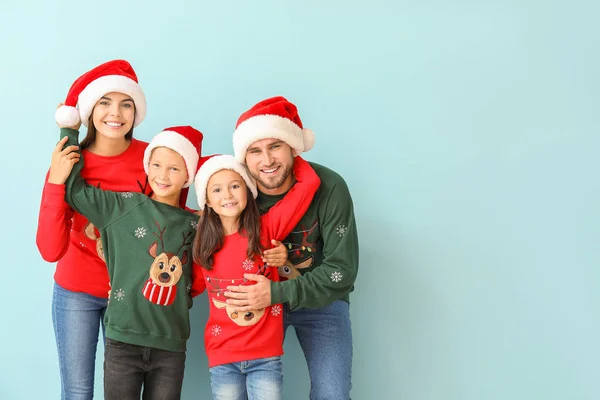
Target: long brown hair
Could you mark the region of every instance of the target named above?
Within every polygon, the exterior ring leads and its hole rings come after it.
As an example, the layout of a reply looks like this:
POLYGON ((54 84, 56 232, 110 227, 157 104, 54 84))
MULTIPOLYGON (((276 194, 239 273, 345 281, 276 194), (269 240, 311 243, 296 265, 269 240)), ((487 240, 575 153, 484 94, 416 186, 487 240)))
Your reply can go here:
MULTIPOLYGON (((96 138, 97 131, 94 125, 93 120, 93 108, 88 121, 87 129, 87 133, 84 139, 80 142, 80 146, 81 150, 86 149, 95 142, 96 138)), ((129 132, 125 136, 125 140, 129 141, 132 140, 135 121, 129 132)), ((134 122, 135 120, 135 112, 134 111, 134 122)))
MULTIPOLYGON (((207 270, 212 270, 214 260, 213 255, 222 248, 224 241, 224 230, 219 216, 212 207, 206 206, 203 216, 200 219, 193 245, 193 257, 195 262, 207 270)), ((256 202, 249 188, 246 186, 247 196, 247 203, 245 208, 240 215, 238 231, 241 235, 248 238, 247 256, 250 260, 255 256, 261 254, 260 239, 260 216, 256 202)))

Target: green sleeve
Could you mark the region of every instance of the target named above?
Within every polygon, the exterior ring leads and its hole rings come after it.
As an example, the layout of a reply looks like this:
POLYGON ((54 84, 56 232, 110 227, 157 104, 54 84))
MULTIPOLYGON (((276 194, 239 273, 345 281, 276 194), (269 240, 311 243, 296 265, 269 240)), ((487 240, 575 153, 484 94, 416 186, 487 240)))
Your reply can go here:
POLYGON ((271 282, 271 304, 288 303, 292 310, 300 308, 320 308, 346 296, 352 289, 357 275, 359 258, 358 238, 352 200, 346 183, 341 179, 323 199, 319 205, 318 214, 321 226, 323 243, 323 258, 321 263, 308 272, 295 279, 279 282, 271 282))
MULTIPOLYGON (((140 198, 132 193, 121 193, 108 191, 88 185, 81 176, 81 172, 84 166, 84 157, 82 156, 79 162, 75 163, 73 168, 65 184, 65 201, 77 212, 84 216, 94 225, 99 229, 102 229, 122 216, 137 206, 140 202, 140 198)), ((67 128, 61 128, 60 138, 69 137, 65 147, 72 145, 79 145, 78 140, 78 131, 67 128)))

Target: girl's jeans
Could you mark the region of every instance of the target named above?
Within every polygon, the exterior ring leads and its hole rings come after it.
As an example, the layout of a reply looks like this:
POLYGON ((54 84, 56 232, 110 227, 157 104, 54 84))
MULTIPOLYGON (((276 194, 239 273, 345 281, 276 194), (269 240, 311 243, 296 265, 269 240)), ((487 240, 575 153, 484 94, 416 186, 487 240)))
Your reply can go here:
POLYGON ((220 365, 210 368, 212 393, 215 400, 282 400, 283 378, 281 361, 280 357, 271 357, 220 365))

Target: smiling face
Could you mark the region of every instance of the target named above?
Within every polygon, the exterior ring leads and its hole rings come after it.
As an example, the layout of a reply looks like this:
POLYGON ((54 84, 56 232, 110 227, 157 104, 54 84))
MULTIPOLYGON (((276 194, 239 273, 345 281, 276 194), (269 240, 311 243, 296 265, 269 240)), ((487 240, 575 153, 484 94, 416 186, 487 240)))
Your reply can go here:
POLYGON ((285 193, 293 184, 293 177, 291 173, 294 160, 293 150, 288 144, 278 139, 264 139, 254 143, 248 147, 245 160, 248 170, 257 182, 260 191, 264 193, 273 195, 285 193))
POLYGON ((111 139, 118 139, 123 137, 132 129, 135 117, 135 106, 131 97, 122 93, 116 92, 110 92, 101 97, 95 104, 92 115, 92 120, 97 133, 111 139))
POLYGON ((231 221, 237 221, 242 212, 245 208, 247 203, 247 191, 245 182, 241 176, 236 172, 228 169, 223 169, 213 174, 210 178, 207 185, 207 194, 206 205, 210 207, 220 216, 221 220, 227 219, 231 221))
POLYGON ((152 152, 148 167, 148 179, 153 192, 152 198, 161 202, 177 206, 182 188, 188 179, 188 175, 184 159, 180 154, 166 147, 157 147, 152 152))

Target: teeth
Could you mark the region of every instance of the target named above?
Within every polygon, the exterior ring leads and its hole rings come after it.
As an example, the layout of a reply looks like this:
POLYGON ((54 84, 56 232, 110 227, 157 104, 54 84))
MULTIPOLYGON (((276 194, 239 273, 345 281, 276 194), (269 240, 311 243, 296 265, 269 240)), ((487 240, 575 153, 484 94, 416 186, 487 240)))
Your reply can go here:
POLYGON ((115 127, 119 127, 123 125, 124 124, 112 122, 105 122, 108 126, 115 127))
POLYGON ((263 170, 264 173, 271 173, 277 170, 277 168, 271 168, 273 169, 263 170))

